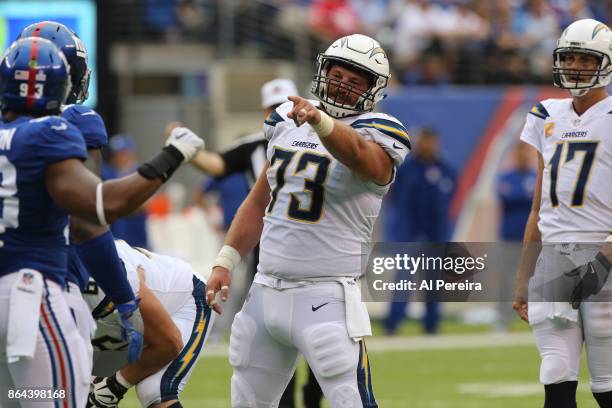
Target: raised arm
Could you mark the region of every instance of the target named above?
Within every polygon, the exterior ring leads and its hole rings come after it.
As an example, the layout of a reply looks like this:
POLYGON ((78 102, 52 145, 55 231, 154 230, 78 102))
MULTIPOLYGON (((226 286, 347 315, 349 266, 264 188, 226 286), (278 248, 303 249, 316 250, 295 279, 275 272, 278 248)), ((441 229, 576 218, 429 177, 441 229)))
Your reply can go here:
POLYGON ((176 128, 162 151, 157 156, 140 166, 137 172, 120 179, 112 180, 102 183, 100 179, 86 168, 80 160, 74 159, 63 160, 51 164, 46 168, 45 183, 48 191, 54 202, 71 214, 76 215, 90 222, 97 222, 103 225, 111 223, 118 218, 128 214, 140 207, 174 172, 183 162, 188 161, 204 146, 203 140, 186 128, 176 128))
POLYGON ((390 183, 393 172, 393 161, 380 145, 372 141, 365 140, 356 130, 345 124, 332 118, 312 105, 307 99, 295 96, 288 97, 294 104, 292 109, 287 116, 295 121, 298 126, 308 122, 318 134, 321 141, 326 148, 336 159, 356 173, 360 178, 381 185, 390 183))

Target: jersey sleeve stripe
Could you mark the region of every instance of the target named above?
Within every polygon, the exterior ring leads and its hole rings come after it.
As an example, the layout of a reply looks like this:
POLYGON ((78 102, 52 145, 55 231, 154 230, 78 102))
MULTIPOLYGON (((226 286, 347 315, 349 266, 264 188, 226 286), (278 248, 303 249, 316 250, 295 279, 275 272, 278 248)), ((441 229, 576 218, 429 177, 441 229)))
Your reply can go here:
POLYGON ((407 131, 401 124, 388 120, 374 118, 376 119, 363 119, 355 121, 350 126, 356 129, 359 128, 366 128, 368 127, 373 128, 391 137, 404 145, 409 149, 411 149, 410 139, 407 131))
POLYGON ((544 119, 545 119, 550 116, 545 107, 540 103, 539 103, 533 107, 529 113, 539 118, 544 119))
POLYGON ((264 123, 267 125, 271 126, 275 126, 279 123, 283 121, 284 121, 283 117, 279 115, 276 111, 272 111, 269 116, 265 119, 264 123))

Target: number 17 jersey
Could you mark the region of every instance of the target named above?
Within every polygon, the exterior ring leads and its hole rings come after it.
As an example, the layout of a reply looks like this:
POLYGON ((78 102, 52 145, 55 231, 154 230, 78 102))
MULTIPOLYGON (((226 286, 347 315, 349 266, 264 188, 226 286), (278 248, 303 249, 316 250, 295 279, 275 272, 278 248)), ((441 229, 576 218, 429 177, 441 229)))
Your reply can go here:
MULTIPOLYGON (((287 116, 293 105, 289 102, 282 105, 267 118, 264 125, 264 135, 268 140, 267 157, 270 163, 266 176, 271 189, 271 196, 264 219, 264 227, 260 242, 260 261, 257 272, 285 279, 298 280, 313 278, 360 276, 364 244, 370 241, 373 227, 379 213, 383 197, 390 185, 382 186, 361 179, 347 167, 334 158, 327 150, 310 125, 306 124, 298 127, 287 116)), ((396 118, 380 113, 367 113, 338 120, 354 128, 363 139, 377 143, 391 157, 394 166, 399 166, 411 148, 406 129, 396 118)))
POLYGON ((531 145, 543 155, 544 164, 539 219, 538 225, 544 242, 603 242, 612 231, 612 97, 608 97, 594 105, 580 116, 574 110, 571 98, 563 99, 549 99, 537 104, 527 116, 527 120, 520 139, 531 145))

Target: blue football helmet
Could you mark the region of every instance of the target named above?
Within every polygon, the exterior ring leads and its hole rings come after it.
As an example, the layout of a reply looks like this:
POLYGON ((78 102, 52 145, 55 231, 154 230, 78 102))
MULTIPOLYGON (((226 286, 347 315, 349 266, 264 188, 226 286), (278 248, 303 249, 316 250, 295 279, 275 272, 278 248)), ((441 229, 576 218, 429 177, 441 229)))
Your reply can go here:
POLYGON ((22 30, 17 39, 28 37, 40 37, 51 41, 62 50, 70 66, 70 70, 72 86, 66 103, 71 104, 84 102, 88 96, 88 90, 91 71, 88 67, 88 57, 87 50, 77 34, 63 24, 51 21, 44 21, 32 24, 22 30))
POLYGON ((4 53, 0 62, 0 109, 53 114, 58 113, 71 88, 70 75, 70 67, 62 51, 50 41, 42 38, 29 37, 14 42, 4 53))

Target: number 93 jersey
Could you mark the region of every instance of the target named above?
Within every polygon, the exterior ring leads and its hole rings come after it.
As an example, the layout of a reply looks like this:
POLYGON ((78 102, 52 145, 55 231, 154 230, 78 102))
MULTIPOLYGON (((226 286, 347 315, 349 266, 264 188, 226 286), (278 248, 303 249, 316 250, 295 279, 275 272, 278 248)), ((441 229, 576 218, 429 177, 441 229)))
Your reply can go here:
MULTIPOLYGON (((389 185, 382 186, 361 179, 329 153, 309 124, 298 127, 286 116, 293 106, 291 101, 277 108, 264 122, 264 134, 268 142, 267 155, 270 165, 266 176, 271 189, 271 197, 264 219, 264 226, 260 242, 260 260, 258 272, 286 279, 306 279, 310 278, 361 275, 361 256, 365 246, 370 240, 373 227, 379 213, 383 196, 388 191, 389 185)), ((379 144, 392 159, 394 166, 400 166, 410 149, 410 141, 406 129, 396 118, 380 113, 367 113, 338 120, 354 128, 364 139, 379 144)), ((318 102, 310 101, 315 107, 318 102)))
POLYGON ((603 242, 612 231, 612 190, 610 186, 612 175, 612 97, 608 97, 594 105, 580 116, 573 110, 572 99, 549 99, 537 104, 527 116, 527 120, 520 139, 531 145, 543 155, 544 165, 540 210, 539 227, 543 242, 603 242))

